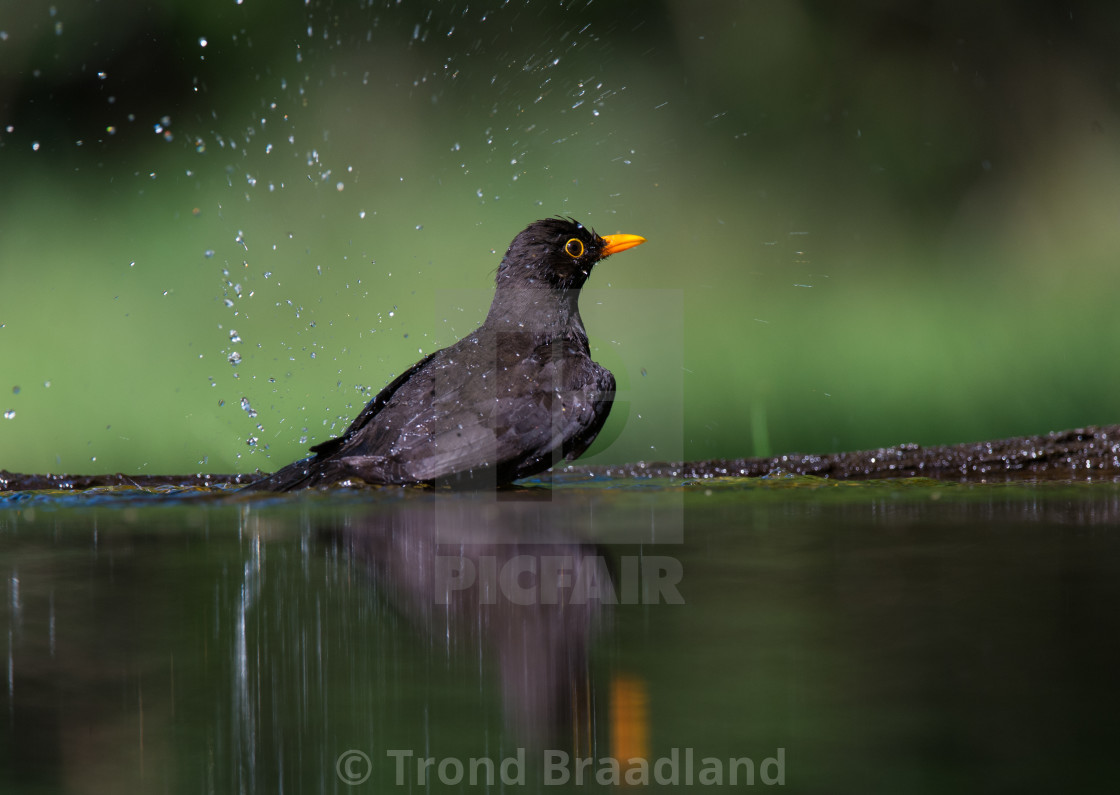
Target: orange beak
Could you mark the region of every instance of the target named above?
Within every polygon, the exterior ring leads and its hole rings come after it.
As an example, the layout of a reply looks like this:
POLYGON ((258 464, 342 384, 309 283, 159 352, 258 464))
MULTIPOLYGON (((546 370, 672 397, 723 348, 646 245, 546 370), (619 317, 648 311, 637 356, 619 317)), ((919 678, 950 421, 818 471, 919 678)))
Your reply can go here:
POLYGON ((601 257, 604 258, 611 255, 634 247, 646 242, 646 239, 640 236, 628 234, 615 234, 602 237, 606 244, 601 253, 601 257))

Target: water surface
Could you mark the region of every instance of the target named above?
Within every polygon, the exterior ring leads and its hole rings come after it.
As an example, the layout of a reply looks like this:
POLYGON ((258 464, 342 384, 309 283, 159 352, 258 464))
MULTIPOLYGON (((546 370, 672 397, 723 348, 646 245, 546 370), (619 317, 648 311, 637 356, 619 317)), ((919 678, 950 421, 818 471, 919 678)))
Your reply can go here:
POLYGON ((594 791, 613 768, 595 761, 576 787, 573 757, 619 760, 618 775, 655 773, 684 787, 688 755, 695 787, 704 764, 728 780, 734 758, 740 787, 750 772, 754 788, 841 792, 961 792, 1085 790, 1113 780, 1120 716, 1120 617, 1120 484, 951 485, 922 481, 842 483, 805 478, 729 480, 564 482, 494 495, 391 489, 246 500, 227 495, 173 496, 142 491, 25 492, 0 495, 1 653, 0 791, 9 792, 375 792, 466 791, 471 767, 483 781, 492 764, 495 791, 594 791), (422 782, 416 758, 434 759, 422 782))

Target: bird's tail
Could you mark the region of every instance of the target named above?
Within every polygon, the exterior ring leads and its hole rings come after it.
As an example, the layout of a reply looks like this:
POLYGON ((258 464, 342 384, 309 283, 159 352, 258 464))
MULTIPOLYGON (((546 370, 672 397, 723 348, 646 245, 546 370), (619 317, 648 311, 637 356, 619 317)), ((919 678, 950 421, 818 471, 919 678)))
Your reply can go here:
POLYGON ((331 483, 341 478, 341 468, 332 460, 322 461, 312 457, 294 462, 273 473, 250 483, 240 490, 245 491, 286 492, 331 483))

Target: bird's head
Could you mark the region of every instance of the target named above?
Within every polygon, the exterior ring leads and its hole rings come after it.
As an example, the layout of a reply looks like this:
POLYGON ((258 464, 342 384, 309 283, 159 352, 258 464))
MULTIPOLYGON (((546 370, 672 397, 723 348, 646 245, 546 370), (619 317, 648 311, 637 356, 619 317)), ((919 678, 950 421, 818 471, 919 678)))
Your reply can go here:
POLYGON ((641 236, 624 234, 601 236, 574 220, 565 218, 550 218, 534 222, 515 237, 500 265, 497 274, 498 286, 526 287, 545 286, 562 290, 579 290, 587 280, 593 266, 601 259, 645 242, 641 236))

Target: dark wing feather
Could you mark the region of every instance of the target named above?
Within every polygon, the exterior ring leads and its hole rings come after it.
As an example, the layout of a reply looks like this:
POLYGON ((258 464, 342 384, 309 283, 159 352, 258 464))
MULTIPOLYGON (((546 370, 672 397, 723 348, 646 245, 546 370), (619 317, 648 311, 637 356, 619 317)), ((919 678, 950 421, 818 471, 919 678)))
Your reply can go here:
POLYGON ((476 335, 428 356, 386 386, 363 410, 343 435, 312 447, 315 457, 297 462, 246 488, 279 491, 328 483, 347 478, 359 478, 371 483, 468 482, 486 486, 500 484, 544 471, 563 458, 574 459, 592 443, 608 415, 616 383, 610 373, 576 350, 562 356, 560 345, 542 347, 522 357, 510 346, 499 350, 483 335, 476 335))
POLYGON ((341 450, 357 431, 361 430, 376 414, 382 410, 402 385, 408 381, 416 373, 425 367, 439 351, 425 357, 403 372, 388 384, 371 400, 367 404, 348 427, 346 431, 338 437, 330 439, 309 448, 317 457, 322 458, 333 455, 341 450))
POLYGON ((288 491, 319 484, 325 484, 347 477, 346 468, 333 459, 374 416, 383 409, 399 388, 428 363, 437 353, 433 353, 422 359, 389 383, 367 404, 342 435, 325 441, 309 448, 314 456, 296 461, 270 475, 248 484, 243 490, 288 491))
MULTIPOLYGON (((501 381, 497 389, 489 392, 477 388, 454 391, 437 390, 421 411, 413 413, 392 446, 391 465, 405 480, 416 483, 440 480, 476 480, 481 485, 501 484, 546 470, 564 457, 574 458, 589 446, 605 420, 613 398, 614 381, 610 373, 587 358, 551 363, 527 361, 523 367, 507 371, 506 385, 531 380, 535 388, 502 394, 501 381), (464 392, 472 398, 464 401, 464 392)), ((387 465, 384 458, 363 462, 356 450, 343 458, 356 474, 367 479, 387 465)))

